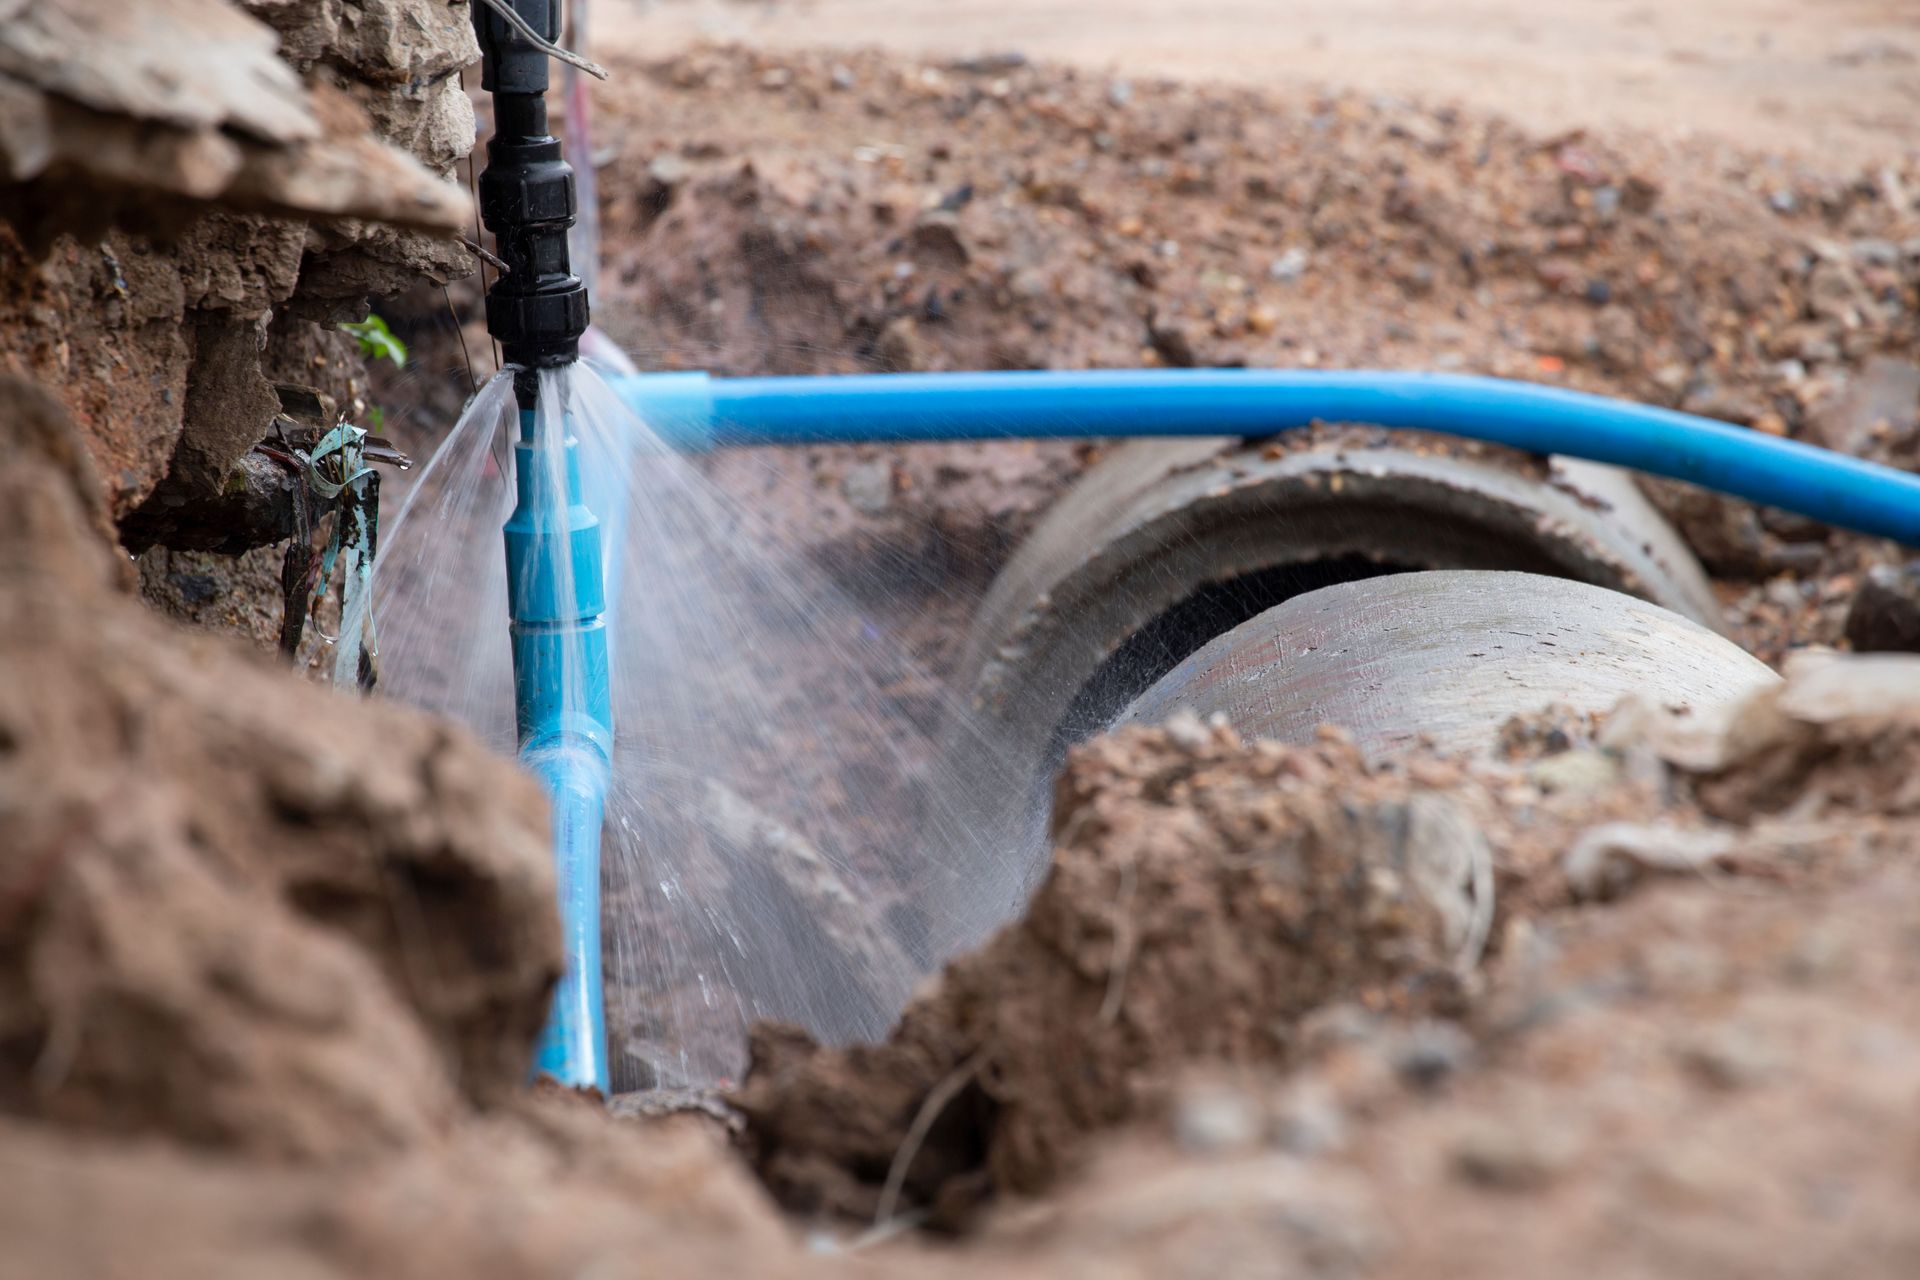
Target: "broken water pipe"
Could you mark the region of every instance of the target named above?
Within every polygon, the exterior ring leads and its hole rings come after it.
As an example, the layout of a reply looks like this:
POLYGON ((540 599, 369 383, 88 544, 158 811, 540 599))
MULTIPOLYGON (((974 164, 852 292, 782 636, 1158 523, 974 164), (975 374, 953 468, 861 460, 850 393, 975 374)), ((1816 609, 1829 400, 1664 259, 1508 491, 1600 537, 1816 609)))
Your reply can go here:
MULTIPOLYGON (((616 391, 662 443, 677 449, 1022 438, 1270 437, 1324 421, 1443 433, 1539 455, 1584 459, 1663 475, 1840 526, 1920 545, 1920 478, 1835 453, 1674 411, 1499 379, 1381 371, 1205 370, 1106 370, 729 379, 682 373, 615 376, 616 391)), ((566 1083, 606 1087, 608 1076, 600 972, 599 847, 615 756, 610 652, 619 640, 610 555, 627 512, 618 479, 582 473, 582 453, 568 414, 581 338, 588 326, 587 288, 571 271, 566 238, 577 212, 573 176, 547 126, 548 56, 561 27, 558 0, 515 0, 516 24, 496 12, 507 0, 488 0, 473 11, 495 105, 495 131, 481 188, 482 214, 508 267, 488 295, 487 320, 509 364, 519 423, 514 453, 516 506, 505 530, 517 733, 521 757, 554 797, 554 836, 568 959, 539 1057, 539 1070, 566 1083)), ((1551 590, 1528 596, 1551 614, 1567 601, 1551 590)), ((1651 651, 1626 662, 1661 663, 1651 651)))
POLYGON ((494 128, 479 186, 480 213, 506 266, 486 297, 487 324, 511 369, 520 430, 513 448, 516 504, 504 530, 519 756, 550 793, 566 964, 538 1050, 537 1070, 566 1084, 608 1088, 600 950, 600 844, 613 747, 600 524, 582 500, 578 446, 567 425, 565 370, 576 362, 589 317, 586 285, 570 270, 568 236, 576 214, 574 176, 548 126, 549 59, 562 26, 560 0, 515 0, 473 5, 473 19, 483 57, 483 88, 493 96, 494 128))

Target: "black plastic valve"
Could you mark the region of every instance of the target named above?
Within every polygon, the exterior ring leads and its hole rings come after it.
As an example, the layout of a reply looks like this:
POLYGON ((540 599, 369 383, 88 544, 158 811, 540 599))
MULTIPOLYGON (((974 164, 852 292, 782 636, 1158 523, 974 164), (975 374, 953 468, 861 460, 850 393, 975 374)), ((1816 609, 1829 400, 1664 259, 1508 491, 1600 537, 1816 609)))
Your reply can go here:
MULTIPOLYGON (((483 57, 483 87, 494 96, 494 133, 487 146, 488 163, 479 180, 479 213, 507 267, 486 296, 487 329, 501 345, 505 361, 519 368, 515 389, 522 408, 532 408, 537 398, 537 369, 570 363, 578 358, 578 344, 590 321, 586 286, 571 270, 567 236, 576 216, 575 180, 558 140, 549 133, 545 97, 549 84, 549 54, 480 0, 472 0, 474 25, 483 57)), ((511 0, 511 8, 548 42, 558 41, 561 22, 561 0, 511 0)))

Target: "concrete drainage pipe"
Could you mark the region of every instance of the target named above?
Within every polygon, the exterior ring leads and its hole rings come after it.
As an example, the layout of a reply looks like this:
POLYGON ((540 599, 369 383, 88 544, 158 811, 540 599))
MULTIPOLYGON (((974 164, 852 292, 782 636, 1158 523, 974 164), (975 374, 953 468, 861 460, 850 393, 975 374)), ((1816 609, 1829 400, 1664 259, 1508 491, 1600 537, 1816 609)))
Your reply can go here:
POLYGON ((1424 434, 1348 427, 1315 429, 1267 442, 1212 439, 1138 441, 1119 446, 1056 505, 998 578, 977 616, 961 671, 977 715, 975 745, 1043 785, 1068 744, 1105 727, 1130 701, 1209 640, 1295 595, 1343 581, 1418 569, 1514 570, 1569 579, 1639 596, 1711 628, 1718 610, 1704 574, 1681 540, 1619 469, 1424 434))
POLYGON ((1673 612, 1613 591, 1567 580, 1513 572, 1442 571, 1401 574, 1336 585, 1291 599, 1220 635, 1167 673, 1122 713, 1117 723, 1159 724, 1177 711, 1223 715, 1244 735, 1305 744, 1323 723, 1349 730, 1365 753, 1377 759, 1425 741, 1450 752, 1488 752, 1511 717, 1559 704, 1581 714, 1608 710, 1631 693, 1668 705, 1702 707, 1739 697, 1779 679, 1769 668, 1723 637, 1673 612))

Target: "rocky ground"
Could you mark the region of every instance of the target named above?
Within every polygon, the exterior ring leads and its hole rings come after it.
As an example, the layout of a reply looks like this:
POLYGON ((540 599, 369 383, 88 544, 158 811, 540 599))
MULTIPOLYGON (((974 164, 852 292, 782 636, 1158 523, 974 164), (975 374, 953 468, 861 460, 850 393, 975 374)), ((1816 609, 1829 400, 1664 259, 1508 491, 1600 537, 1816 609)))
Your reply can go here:
MULTIPOLYGON (((10 241, 0 346, 13 373, 0 390, 0 1276, 834 1274, 1425 1276, 1913 1274, 1920 1027, 1914 911, 1920 673, 1909 658, 1798 655, 1784 684, 1712 717, 1632 704, 1597 724, 1550 714, 1510 727, 1501 759, 1364 762, 1340 734, 1285 748, 1191 721, 1090 743, 1059 779, 1050 871, 1027 913, 920 993, 884 1044, 822 1050, 793 1028, 762 1028, 744 1085, 683 1115, 666 1099, 591 1100, 517 1090, 556 956, 538 795, 448 725, 308 689, 242 646, 158 621, 133 588, 214 631, 271 633, 276 566, 163 547, 132 570, 112 542, 173 475, 207 463, 195 386, 275 387, 274 351, 219 342, 267 310, 302 317, 306 369, 349 356, 310 317, 396 267, 361 224, 316 230, 256 210, 215 214, 187 239, 66 237, 29 271, 26 234, 10 241), (248 246, 297 245, 252 275, 248 246)), ((1910 467, 1919 453, 1920 224, 1910 159, 1838 176, 1717 146, 1538 132, 1497 117, 1358 96, 1155 84, 1026 63, 703 49, 658 61, 619 60, 598 121, 606 260, 596 315, 644 364, 738 372, 1222 363, 1458 368, 1540 379, 1678 405, 1910 467)), ((841 578, 934 679, 950 668, 992 570, 1093 450, 1011 445, 806 451, 772 474, 741 458, 708 464, 722 489, 750 494, 787 544, 841 578)), ((1914 589, 1892 548, 1665 489, 1657 495, 1718 577, 1731 628, 1769 660, 1821 641, 1911 647, 1914 589)), ((294 67, 368 99, 384 135, 444 171, 430 138, 460 54, 412 70, 388 25, 261 4, 294 67)), ((439 289, 386 308, 416 338, 416 370, 328 392, 378 405, 423 447, 467 372, 439 289)), ((442 5, 359 9, 440 22, 442 5)))

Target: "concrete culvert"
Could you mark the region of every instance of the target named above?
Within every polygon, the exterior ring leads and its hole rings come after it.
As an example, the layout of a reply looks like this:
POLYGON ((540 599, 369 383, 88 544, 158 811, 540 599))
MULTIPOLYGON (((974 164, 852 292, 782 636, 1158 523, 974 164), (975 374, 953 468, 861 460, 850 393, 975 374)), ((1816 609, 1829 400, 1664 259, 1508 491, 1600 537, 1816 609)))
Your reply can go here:
POLYGON ((1741 697, 1780 678, 1734 643, 1670 611, 1601 587, 1514 572, 1438 571, 1394 575, 1333 586, 1284 602, 1211 641, 1168 673, 1122 713, 1118 723, 1157 724, 1178 712, 1225 716, 1243 735, 1294 743, 1311 742, 1318 727, 1330 723, 1350 732, 1365 755, 1379 757, 1426 741, 1445 751, 1490 751, 1510 718, 1558 705, 1583 714, 1608 710, 1632 693, 1666 706, 1705 707, 1741 697))
POLYGON ((999 577, 978 615, 961 669, 976 710, 984 748, 1026 770, 1039 790, 1069 744, 1106 727, 1129 702, 1214 637, 1304 592, 1381 574, 1428 569, 1511 570, 1568 579, 1639 596, 1711 629, 1719 626, 1715 597, 1696 559, 1623 471, 1573 460, 1538 457, 1444 437, 1341 426, 1266 442, 1217 439, 1134 442, 1114 449, 1057 504, 999 577))

